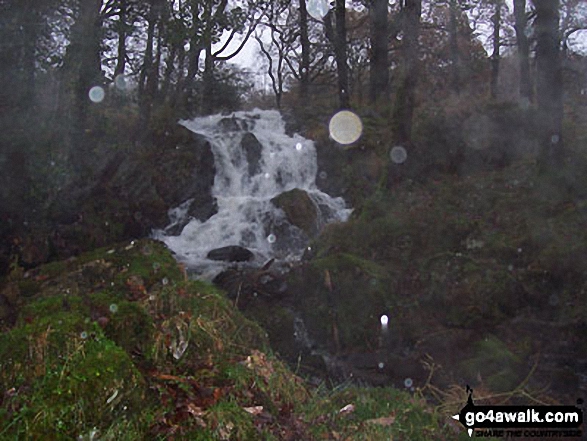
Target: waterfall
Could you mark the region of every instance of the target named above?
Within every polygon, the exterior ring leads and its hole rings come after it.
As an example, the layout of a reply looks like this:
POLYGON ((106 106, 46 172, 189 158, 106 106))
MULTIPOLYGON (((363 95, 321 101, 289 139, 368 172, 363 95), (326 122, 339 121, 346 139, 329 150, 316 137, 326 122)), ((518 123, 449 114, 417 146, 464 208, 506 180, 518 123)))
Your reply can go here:
MULTIPOLYGON (((283 211, 271 204, 271 199, 284 192, 296 188, 305 190, 317 207, 321 223, 347 220, 351 210, 346 207, 343 198, 333 198, 317 189, 315 181, 317 170, 315 143, 296 134, 290 136, 285 133, 285 125, 279 112, 257 109, 250 112, 240 111, 228 116, 215 115, 179 122, 186 128, 207 138, 213 151, 216 171, 212 194, 217 200, 218 212, 204 222, 192 218, 178 235, 169 235, 170 228, 154 232, 155 237, 165 242, 168 246, 186 266, 203 278, 211 278, 227 264, 206 259, 209 250, 230 245, 239 245, 247 248, 255 254, 254 264, 261 264, 270 258, 287 261, 300 258, 308 244, 308 238, 300 229, 288 223, 283 211)), ((187 211, 184 204, 169 211, 171 226, 183 221, 187 211)))

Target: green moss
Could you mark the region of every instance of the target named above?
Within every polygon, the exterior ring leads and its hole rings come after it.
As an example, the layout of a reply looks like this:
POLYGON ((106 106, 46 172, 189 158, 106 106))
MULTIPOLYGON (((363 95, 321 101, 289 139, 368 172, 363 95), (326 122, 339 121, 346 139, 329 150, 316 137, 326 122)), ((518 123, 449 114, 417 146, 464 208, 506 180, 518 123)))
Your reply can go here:
POLYGON ((0 424, 0 434, 16 437, 26 433, 28 437, 40 439, 72 439, 94 427, 100 431, 109 429, 119 413, 131 415, 140 408, 145 391, 145 382, 126 353, 103 335, 102 330, 78 314, 70 312, 49 312, 47 316, 39 318, 32 324, 24 324, 0 336, 0 389, 7 390, 13 388, 17 391, 14 397, 3 403, 3 409, 14 413, 0 424))

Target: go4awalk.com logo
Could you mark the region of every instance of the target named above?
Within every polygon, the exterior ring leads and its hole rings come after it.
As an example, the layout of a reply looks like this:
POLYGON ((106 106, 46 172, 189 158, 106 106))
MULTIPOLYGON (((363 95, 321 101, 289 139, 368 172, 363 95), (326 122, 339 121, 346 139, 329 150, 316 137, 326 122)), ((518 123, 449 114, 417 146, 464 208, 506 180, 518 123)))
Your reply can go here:
MULTIPOLYGON (((467 385, 468 400, 466 404, 458 414, 451 417, 460 422, 467 430, 471 438, 474 432, 476 437, 486 437, 490 436, 511 438, 517 437, 563 438, 568 437, 582 437, 581 426, 583 422, 583 414, 581 409, 575 406, 506 406, 474 405, 472 397, 472 389, 467 385)), ((582 400, 577 400, 578 405, 583 404, 582 400)))

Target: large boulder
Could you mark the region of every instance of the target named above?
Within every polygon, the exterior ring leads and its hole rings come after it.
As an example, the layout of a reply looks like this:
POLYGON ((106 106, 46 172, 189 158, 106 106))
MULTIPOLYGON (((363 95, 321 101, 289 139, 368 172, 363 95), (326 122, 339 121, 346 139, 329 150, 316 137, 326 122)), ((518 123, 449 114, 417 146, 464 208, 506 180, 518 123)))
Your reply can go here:
POLYGON ((285 213, 286 218, 289 223, 299 228, 310 237, 314 237, 319 232, 319 213, 316 205, 306 191, 297 188, 282 193, 270 200, 274 205, 285 213))

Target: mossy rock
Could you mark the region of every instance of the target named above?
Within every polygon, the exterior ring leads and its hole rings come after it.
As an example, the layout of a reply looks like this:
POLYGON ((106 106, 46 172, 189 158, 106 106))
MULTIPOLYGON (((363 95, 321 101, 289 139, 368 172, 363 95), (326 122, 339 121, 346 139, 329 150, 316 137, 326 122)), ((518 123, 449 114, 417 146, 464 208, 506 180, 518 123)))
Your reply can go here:
POLYGON ((316 204, 304 190, 296 188, 282 193, 270 200, 276 207, 283 210, 289 223, 299 228, 306 233, 307 236, 314 237, 318 231, 318 209, 316 204))

